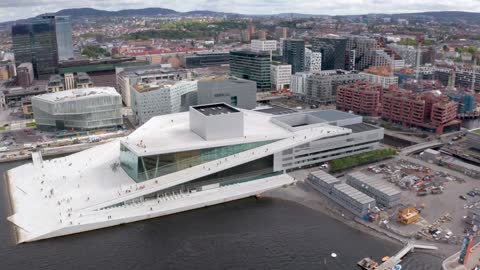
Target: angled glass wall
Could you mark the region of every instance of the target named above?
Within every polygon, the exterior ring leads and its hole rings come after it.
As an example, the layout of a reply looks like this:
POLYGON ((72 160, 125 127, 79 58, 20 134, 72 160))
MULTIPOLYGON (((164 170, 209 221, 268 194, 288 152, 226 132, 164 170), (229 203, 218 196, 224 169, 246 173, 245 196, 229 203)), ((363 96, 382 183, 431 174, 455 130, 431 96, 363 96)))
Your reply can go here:
POLYGON ((138 157, 124 145, 121 145, 120 162, 121 166, 130 177, 137 182, 140 182, 172 173, 195 166, 211 161, 219 159, 238 153, 259 147, 273 142, 272 140, 252 143, 226 146, 188 151, 173 153, 169 153, 157 155, 138 157))

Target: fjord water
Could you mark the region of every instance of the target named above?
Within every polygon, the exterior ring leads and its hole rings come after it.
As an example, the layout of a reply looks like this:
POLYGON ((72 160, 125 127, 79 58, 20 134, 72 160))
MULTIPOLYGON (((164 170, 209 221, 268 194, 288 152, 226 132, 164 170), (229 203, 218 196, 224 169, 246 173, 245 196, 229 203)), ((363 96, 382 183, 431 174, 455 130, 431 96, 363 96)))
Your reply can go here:
MULTIPOLYGON (((0 185, 0 236, 0 269, 5 270, 16 269, 83 269, 220 269, 316 269, 334 270, 357 269, 356 262, 367 255, 378 259, 387 255, 391 255, 400 249, 400 246, 371 236, 351 228, 325 215, 296 204, 279 200, 250 198, 226 204, 120 226, 74 235, 25 244, 14 245, 11 226, 5 219, 9 213, 3 179, 0 185), (332 252, 338 253, 337 259, 329 257, 332 252)), ((430 270, 440 269, 441 260, 419 252, 406 258, 403 269, 430 270)), ((9 169, 23 164, 23 161, 0 165, 1 174, 9 169)))

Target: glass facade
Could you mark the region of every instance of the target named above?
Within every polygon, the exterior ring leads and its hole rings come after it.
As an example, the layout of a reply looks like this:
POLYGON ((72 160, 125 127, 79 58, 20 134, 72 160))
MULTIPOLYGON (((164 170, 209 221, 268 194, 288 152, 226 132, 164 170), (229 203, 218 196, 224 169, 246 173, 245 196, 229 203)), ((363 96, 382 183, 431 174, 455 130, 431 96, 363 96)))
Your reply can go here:
POLYGON ((283 62, 290 64, 292 67, 292 74, 305 71, 305 40, 284 40, 283 43, 284 43, 283 62))
POLYGON ((257 84, 257 91, 271 91, 271 58, 269 53, 265 52, 237 51, 231 51, 230 54, 230 75, 240 78, 255 81, 257 84))
POLYGON ((58 52, 56 36, 55 20, 49 17, 34 19, 30 24, 17 24, 12 27, 12 38, 13 46, 16 62, 18 64, 29 62, 33 65, 35 76, 39 77, 43 75, 51 74, 55 74, 58 64, 58 52))
POLYGON ((138 157, 125 146, 121 144, 121 149, 120 158, 121 166, 129 176, 137 182, 140 182, 172 173, 211 161, 219 159, 238 153, 262 146, 270 143, 273 141, 263 141, 254 143, 234 145, 203 149, 172 153, 140 157, 138 157))
POLYGON ((343 38, 313 38, 311 42, 312 44, 312 51, 322 53, 322 59, 321 70, 345 69, 346 63, 346 57, 347 39, 343 38))
POLYGON ((72 28, 72 26, 70 21, 70 17, 64 16, 55 16, 56 28, 56 36, 57 40, 58 56, 59 60, 68 60, 74 58, 73 51, 72 28))

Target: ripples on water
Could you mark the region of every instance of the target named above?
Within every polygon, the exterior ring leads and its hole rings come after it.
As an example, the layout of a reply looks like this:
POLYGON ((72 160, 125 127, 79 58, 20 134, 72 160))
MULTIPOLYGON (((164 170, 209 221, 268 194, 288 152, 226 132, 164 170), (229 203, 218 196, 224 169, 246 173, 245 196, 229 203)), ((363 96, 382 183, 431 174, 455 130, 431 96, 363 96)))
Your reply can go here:
MULTIPOLYGON (((353 229, 322 214, 292 203, 267 199, 256 200, 251 198, 226 204, 101 230, 14 246, 12 242, 10 226, 5 219, 6 215, 5 207, 1 208, 0 223, 0 270, 19 269, 142 269, 322 269, 329 270, 357 269, 356 262, 367 255, 378 259, 386 255, 391 255, 401 248, 394 244, 377 239, 353 229), (331 251, 338 254, 336 260, 330 257, 331 251)), ((439 270, 440 260, 428 255, 418 253, 405 259, 404 269, 439 270)), ((0 194, 1 205, 5 206, 4 190, 2 181, 0 194)), ((22 163, 0 165, 0 171, 16 166, 22 163)))

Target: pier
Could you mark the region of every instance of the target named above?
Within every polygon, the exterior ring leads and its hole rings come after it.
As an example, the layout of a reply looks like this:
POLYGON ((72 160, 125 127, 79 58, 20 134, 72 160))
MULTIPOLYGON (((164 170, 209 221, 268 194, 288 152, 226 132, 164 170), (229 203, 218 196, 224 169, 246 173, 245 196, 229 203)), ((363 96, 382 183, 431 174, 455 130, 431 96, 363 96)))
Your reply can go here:
POLYGON ((374 269, 377 270, 389 270, 393 269, 396 265, 400 263, 403 257, 407 255, 409 252, 413 252, 415 248, 416 249, 433 250, 437 250, 438 248, 434 246, 421 245, 417 245, 414 241, 409 241, 405 247, 399 251, 396 255, 391 257, 386 261, 374 269))

